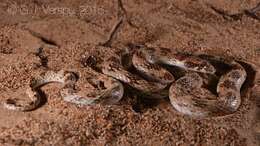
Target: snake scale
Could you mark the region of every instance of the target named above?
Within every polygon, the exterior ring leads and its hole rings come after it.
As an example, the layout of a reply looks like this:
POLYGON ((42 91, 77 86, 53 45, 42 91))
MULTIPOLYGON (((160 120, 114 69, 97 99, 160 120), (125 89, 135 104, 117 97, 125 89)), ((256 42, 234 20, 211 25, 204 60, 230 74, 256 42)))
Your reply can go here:
POLYGON ((80 105, 88 105, 100 103, 105 104, 115 104, 123 97, 124 91, 123 83, 145 94, 149 98, 160 98, 169 97, 171 103, 174 108, 181 113, 192 116, 199 117, 205 117, 215 115, 219 113, 229 114, 234 112, 239 108, 241 101, 240 90, 247 77, 245 69, 237 62, 233 60, 223 59, 217 59, 217 61, 227 64, 231 69, 221 75, 218 81, 215 94, 205 87, 203 75, 215 76, 216 72, 215 67, 207 60, 197 55, 177 52, 172 49, 142 46, 132 51, 121 49, 115 49, 110 47, 98 46, 90 53, 82 54, 82 64, 89 68, 91 68, 92 72, 76 71, 77 72, 62 70, 57 72, 53 71, 48 71, 38 76, 33 78, 28 89, 27 95, 29 96, 30 102, 20 104, 18 100, 13 100, 9 99, 5 101, 4 106, 8 109, 22 111, 26 111, 35 109, 39 106, 40 98, 38 91, 43 85, 54 82, 61 83, 62 87, 60 93, 64 100, 73 103, 80 105), (185 74, 177 79, 167 68, 176 67, 185 71, 185 74), (90 74, 91 78, 86 78, 86 74, 90 74), (101 50, 106 53, 101 53, 97 50, 101 50), (91 86, 86 86, 87 81, 91 86))

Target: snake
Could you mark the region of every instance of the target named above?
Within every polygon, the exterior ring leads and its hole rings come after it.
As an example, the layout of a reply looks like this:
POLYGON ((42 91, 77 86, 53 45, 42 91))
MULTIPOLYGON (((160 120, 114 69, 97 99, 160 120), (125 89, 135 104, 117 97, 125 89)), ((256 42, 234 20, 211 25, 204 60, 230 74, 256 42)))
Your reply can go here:
POLYGON ((217 95, 213 93, 204 86, 204 80, 203 75, 210 75, 214 76, 216 73, 216 68, 208 60, 196 55, 186 53, 178 52, 173 49, 157 47, 152 47, 142 46, 132 51, 103 46, 93 47, 93 52, 82 55, 82 63, 87 69, 78 69, 71 71, 62 70, 57 72, 53 71, 48 71, 43 74, 33 78, 30 84, 30 91, 27 95, 31 98, 30 104, 21 105, 14 101, 10 102, 6 101, 4 104, 6 108, 13 110, 26 111, 34 109, 38 107, 40 102, 38 91, 43 85, 54 82, 61 83, 62 87, 60 93, 63 99, 68 102, 74 103, 78 105, 107 104, 116 104, 121 100, 124 94, 124 84, 125 84, 145 94, 149 98, 162 98, 169 97, 170 102, 174 109, 183 114, 196 117, 205 117, 215 115, 219 113, 229 114, 235 112, 239 107, 241 103, 241 99, 240 90, 247 77, 245 69, 236 60, 220 59, 218 57, 217 61, 230 65, 230 70, 222 74, 218 81, 216 91, 217 95), (164 66, 177 67, 185 71, 185 75, 177 78, 164 66), (124 64, 124 59, 128 61, 124 64))
POLYGON ((14 99, 8 98, 4 103, 4 107, 6 107, 8 109, 19 111, 30 111, 36 108, 40 105, 41 101, 41 98, 39 90, 40 88, 41 87, 49 83, 56 82, 61 83, 65 83, 65 82, 67 75, 64 74, 64 71, 60 71, 56 73, 52 71, 48 71, 48 72, 40 74, 39 76, 35 77, 32 78, 29 84, 25 87, 26 89, 25 93, 26 92, 25 96, 28 97, 25 101, 20 99, 14 99))

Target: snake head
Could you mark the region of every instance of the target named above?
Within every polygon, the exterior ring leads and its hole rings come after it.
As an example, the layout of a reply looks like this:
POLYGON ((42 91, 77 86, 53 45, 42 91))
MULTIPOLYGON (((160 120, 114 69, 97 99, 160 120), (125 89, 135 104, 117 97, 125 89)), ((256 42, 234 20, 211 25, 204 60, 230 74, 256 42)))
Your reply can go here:
POLYGON ((206 61, 202 62, 202 70, 201 68, 202 72, 203 72, 211 74, 215 74, 216 70, 214 66, 213 65, 206 61))

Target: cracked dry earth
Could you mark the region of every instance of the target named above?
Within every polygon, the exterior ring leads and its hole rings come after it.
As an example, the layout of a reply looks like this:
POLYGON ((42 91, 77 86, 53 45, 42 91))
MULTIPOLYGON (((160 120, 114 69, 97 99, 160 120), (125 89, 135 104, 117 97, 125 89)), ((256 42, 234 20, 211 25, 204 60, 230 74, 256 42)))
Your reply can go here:
POLYGON ((229 57, 245 61, 253 66, 247 69, 249 77, 247 82, 247 86, 242 89, 242 103, 240 107, 235 113, 222 117, 216 117, 201 119, 192 118, 179 113, 173 108, 168 100, 152 101, 143 99, 132 93, 127 93, 117 105, 107 106, 103 105, 85 106, 79 107, 74 104, 63 101, 59 93, 59 85, 53 84, 44 86, 45 100, 42 106, 36 110, 28 112, 15 112, 0 107, 0 145, 213 145, 258 146, 260 141, 260 79, 258 71, 260 66, 260 30, 259 11, 254 17, 243 12, 255 7, 260 2, 256 0, 245 1, 241 0, 234 1, 228 0, 213 1, 207 0, 162 1, 140 0, 127 1, 123 0, 118 8, 118 1, 100 1, 64 0, 63 3, 57 1, 17 0, 12 3, 7 0, 1 0, 0 5, 0 98, 1 103, 10 96, 19 96, 24 91, 23 87, 29 82, 30 78, 47 70, 59 70, 64 68, 85 69, 80 63, 81 54, 93 48, 107 39, 111 30, 117 22, 120 9, 124 14, 124 19, 111 42, 111 46, 120 47, 130 44, 145 44, 175 49, 192 53, 199 53, 229 57), (59 8, 64 11, 58 11, 53 8, 59 8))

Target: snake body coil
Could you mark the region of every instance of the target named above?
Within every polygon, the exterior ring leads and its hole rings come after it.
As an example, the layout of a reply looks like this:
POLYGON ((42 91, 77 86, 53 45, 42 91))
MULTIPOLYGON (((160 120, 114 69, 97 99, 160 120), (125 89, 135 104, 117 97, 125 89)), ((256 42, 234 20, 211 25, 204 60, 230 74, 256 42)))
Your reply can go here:
POLYGON ((115 49, 104 47, 96 48, 95 52, 99 50, 106 51, 108 54, 101 56, 93 56, 98 58, 96 59, 103 58, 100 64, 94 66, 100 69, 100 73, 81 71, 77 71, 79 76, 77 80, 76 75, 71 72, 62 71, 58 72, 48 71, 46 73, 34 78, 31 83, 30 91, 28 94, 32 100, 31 104, 22 106, 22 105, 17 106, 15 101, 5 103, 5 107, 9 109, 16 110, 25 111, 37 108, 39 104, 37 89, 46 84, 53 82, 61 83, 63 86, 60 92, 64 100, 70 102, 83 105, 95 104, 96 103, 113 104, 118 102, 123 96, 124 91, 123 86, 119 81, 120 81, 138 90, 152 95, 156 95, 164 90, 170 85, 169 93, 168 95, 173 106, 176 110, 184 114, 203 117, 216 114, 220 112, 225 113, 231 113, 237 110, 241 102, 240 91, 241 87, 246 79, 247 74, 244 68, 238 63, 234 61, 224 62, 231 66, 231 70, 220 77, 216 91, 218 96, 215 95, 207 89, 203 87, 204 82, 200 74, 206 74, 215 75, 216 70, 214 66, 206 60, 196 56, 175 52, 169 49, 163 48, 155 48, 143 47, 133 53, 129 63, 134 67, 138 74, 128 71, 122 64, 122 53, 118 53, 115 49), (181 68, 187 72, 187 74, 176 80, 174 76, 167 70, 161 66, 162 64, 181 68), (91 78, 85 78, 88 75, 91 74, 91 78), (90 84, 92 86, 86 86, 86 83, 90 84))

